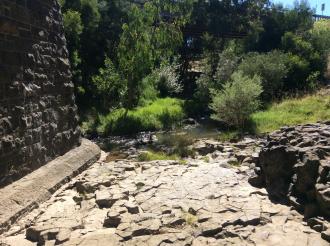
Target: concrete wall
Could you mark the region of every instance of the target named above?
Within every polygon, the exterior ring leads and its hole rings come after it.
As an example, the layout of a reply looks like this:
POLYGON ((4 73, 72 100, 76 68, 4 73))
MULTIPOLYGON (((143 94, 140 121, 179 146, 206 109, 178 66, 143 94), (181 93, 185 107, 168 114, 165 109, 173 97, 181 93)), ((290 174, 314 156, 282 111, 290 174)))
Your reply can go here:
POLYGON ((75 104, 66 44, 59 5, 56 0, 0 0, 0 187, 18 179, 45 164, 56 157, 65 153, 80 143, 80 131, 78 127, 77 108, 75 104))

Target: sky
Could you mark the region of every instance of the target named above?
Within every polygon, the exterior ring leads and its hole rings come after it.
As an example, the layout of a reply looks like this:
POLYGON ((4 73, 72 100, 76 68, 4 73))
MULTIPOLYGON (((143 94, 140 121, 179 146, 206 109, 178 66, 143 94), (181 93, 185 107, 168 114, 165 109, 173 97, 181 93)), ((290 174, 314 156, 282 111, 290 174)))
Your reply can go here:
MULTIPOLYGON (((325 3, 325 10, 323 14, 326 15, 330 16, 330 0, 308 0, 308 3, 309 1, 311 7, 316 9, 317 14, 322 14, 321 8, 321 4, 324 3, 325 3), (317 9, 316 7, 317 5, 317 9)), ((282 3, 285 7, 289 6, 287 7, 293 6, 294 0, 273 0, 274 3, 282 3)))

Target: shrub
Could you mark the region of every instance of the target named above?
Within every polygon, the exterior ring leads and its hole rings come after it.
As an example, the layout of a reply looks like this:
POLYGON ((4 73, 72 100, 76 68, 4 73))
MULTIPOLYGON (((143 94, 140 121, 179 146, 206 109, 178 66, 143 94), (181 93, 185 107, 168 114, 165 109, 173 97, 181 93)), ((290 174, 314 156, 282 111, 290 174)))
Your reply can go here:
POLYGON ((330 36, 330 20, 321 20, 314 23, 314 26, 310 32, 313 45, 318 51, 323 52, 327 55, 329 53, 330 49, 330 42, 329 44, 330 36))
POLYGON ((203 72, 197 80, 196 82, 197 86, 197 90, 195 94, 195 101, 199 104, 201 108, 206 108, 210 102, 212 97, 211 92, 213 90, 220 90, 224 84, 228 81, 233 73, 237 67, 240 58, 236 56, 235 53, 230 50, 225 50, 215 57, 209 56, 203 61, 203 72))
POLYGON ((138 106, 146 106, 148 105, 159 98, 159 92, 157 89, 157 73, 158 72, 154 71, 143 79, 141 83, 141 86, 140 91, 141 89, 140 96, 138 106))
POLYGON ((170 98, 166 98, 162 99, 159 99, 150 104, 143 107, 138 107, 133 110, 117 109, 105 116, 100 116, 100 124, 97 129, 98 133, 102 135, 126 135, 133 134, 144 131, 153 131, 157 130, 170 128, 177 124, 179 124, 185 116, 183 109, 183 101, 178 99, 170 98))
POLYGON ((172 96, 177 94, 181 92, 183 88, 181 83, 180 83, 178 70, 180 65, 176 63, 169 64, 163 63, 160 68, 156 69, 151 73, 143 79, 140 88, 140 93, 139 106, 144 106, 154 101, 159 97, 163 97, 172 96))
POLYGON ((311 41, 313 45, 313 46, 318 52, 321 56, 322 65, 322 69, 320 69, 320 75, 323 75, 323 72, 326 72, 326 78, 328 79, 330 78, 329 73, 329 69, 327 72, 327 63, 329 62, 330 44, 329 39, 330 41, 330 20, 323 20, 315 22, 314 27, 311 31, 311 41))
POLYGON ((248 76, 252 78, 256 75, 260 76, 262 81, 263 90, 263 98, 266 99, 273 98, 280 94, 282 90, 284 84, 284 80, 288 73, 288 62, 289 60, 288 55, 280 51, 274 51, 270 52, 261 54, 257 53, 251 53, 246 56, 243 60, 238 69, 243 72, 243 74, 248 76))
POLYGON ((307 61, 303 58, 297 55, 291 54, 289 54, 289 60, 288 67, 289 71, 285 84, 285 89, 286 91, 290 91, 299 90, 304 88, 306 83, 305 83, 307 78, 310 73, 310 65, 308 61, 307 61))
POLYGON ((322 50, 326 47, 322 44, 318 44, 317 35, 312 34, 301 36, 299 36, 288 31, 282 38, 282 49, 289 53, 290 53, 289 66, 290 71, 286 81, 286 85, 287 89, 291 90, 302 89, 309 89, 309 83, 308 79, 311 75, 315 75, 318 71, 320 79, 323 74, 326 68, 326 57, 327 53, 326 50, 322 50))
POLYGON ((169 96, 177 94, 181 92, 182 92, 183 88, 181 83, 180 83, 178 71, 180 65, 176 64, 177 63, 173 63, 169 65, 162 65, 158 71, 158 77, 157 86, 161 96, 169 96))
POLYGON ((231 80, 225 84, 222 90, 213 92, 212 102, 210 107, 214 112, 211 117, 216 120, 222 121, 231 126, 239 127, 244 128, 244 126, 251 114, 257 110, 260 104, 258 99, 262 91, 261 81, 260 77, 256 75, 252 78, 245 76, 240 72, 232 74, 231 80))

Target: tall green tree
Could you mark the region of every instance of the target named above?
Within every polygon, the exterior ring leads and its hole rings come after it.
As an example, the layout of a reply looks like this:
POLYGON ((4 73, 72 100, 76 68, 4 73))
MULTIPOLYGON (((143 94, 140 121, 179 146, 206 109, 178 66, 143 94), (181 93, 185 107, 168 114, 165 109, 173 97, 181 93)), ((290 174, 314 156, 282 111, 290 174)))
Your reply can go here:
POLYGON ((118 48, 118 66, 120 71, 127 82, 127 96, 126 107, 131 108, 137 105, 139 98, 139 87, 143 78, 150 73, 158 65, 164 60, 168 59, 173 56, 178 47, 183 43, 181 28, 185 23, 189 14, 187 8, 192 2, 188 0, 184 1, 186 3, 178 2, 179 5, 172 1, 167 0, 165 1, 154 0, 144 4, 143 8, 133 4, 129 13, 129 21, 123 25, 123 32, 121 36, 118 48))

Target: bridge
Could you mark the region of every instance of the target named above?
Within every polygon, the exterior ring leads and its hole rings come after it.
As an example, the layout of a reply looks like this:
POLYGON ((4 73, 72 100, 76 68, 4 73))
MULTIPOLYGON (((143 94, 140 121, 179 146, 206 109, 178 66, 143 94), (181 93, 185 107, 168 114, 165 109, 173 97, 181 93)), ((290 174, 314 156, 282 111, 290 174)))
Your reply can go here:
POLYGON ((321 15, 315 14, 314 13, 313 18, 316 22, 317 21, 325 19, 330 19, 330 16, 321 15))

